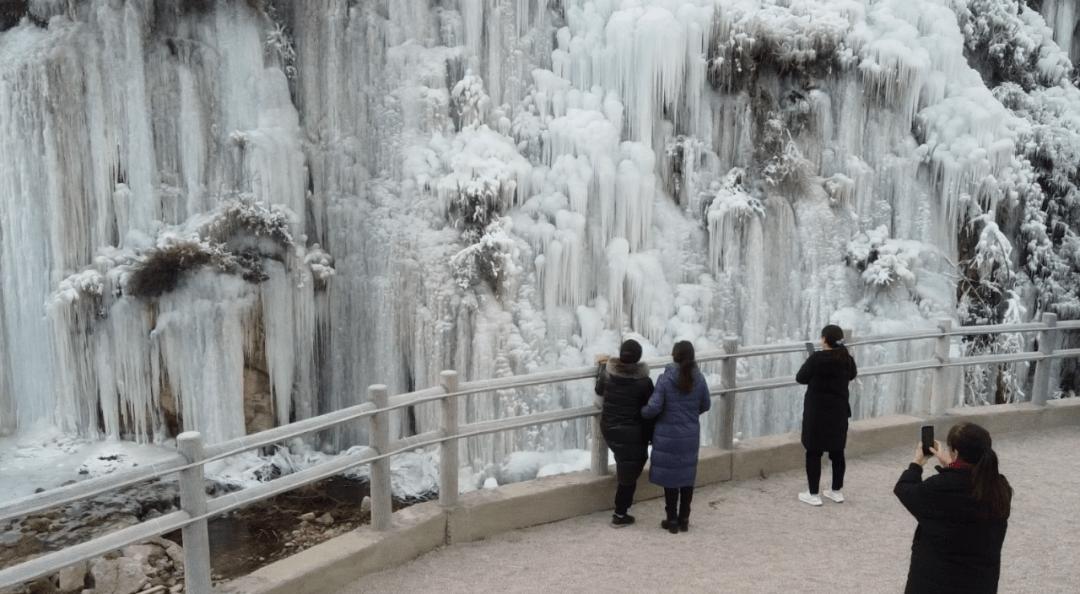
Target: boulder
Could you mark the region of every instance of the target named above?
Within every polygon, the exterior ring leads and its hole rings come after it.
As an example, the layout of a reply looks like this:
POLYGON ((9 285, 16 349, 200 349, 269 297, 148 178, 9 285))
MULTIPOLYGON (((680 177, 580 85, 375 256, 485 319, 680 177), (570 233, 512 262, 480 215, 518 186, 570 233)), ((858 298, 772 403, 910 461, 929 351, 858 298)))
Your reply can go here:
POLYGON ((111 594, 134 594, 142 589, 149 581, 145 571, 144 565, 137 560, 125 557, 113 560, 103 559, 98 560, 91 568, 91 573, 95 581, 95 589, 99 592, 107 592, 111 594))
POLYGON ((148 564, 161 557, 164 553, 164 549, 161 545, 152 543, 147 544, 131 545, 122 549, 123 556, 132 558, 148 564))
POLYGON ((59 573, 59 590, 64 594, 70 594, 76 592, 81 592, 84 588, 87 569, 87 563, 84 561, 61 569, 59 573))
POLYGON ((165 549, 165 553, 172 562, 177 571, 182 572, 185 566, 184 551, 182 547, 176 543, 161 537, 156 537, 151 540, 165 549))
POLYGON ((323 525, 330 525, 334 523, 334 519, 331 514, 327 512, 321 516, 316 519, 316 523, 317 522, 323 525))
POLYGON ((361 502, 361 506, 360 507, 361 511, 370 512, 371 508, 371 500, 370 496, 364 496, 361 502))

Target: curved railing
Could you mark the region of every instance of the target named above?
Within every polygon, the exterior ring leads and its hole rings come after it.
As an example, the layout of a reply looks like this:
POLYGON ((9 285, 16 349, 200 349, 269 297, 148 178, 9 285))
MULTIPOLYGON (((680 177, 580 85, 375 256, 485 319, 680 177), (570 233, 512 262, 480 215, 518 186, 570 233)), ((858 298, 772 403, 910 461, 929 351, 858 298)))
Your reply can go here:
MULTIPOLYGON (((385 385, 369 386, 369 402, 247 436, 204 447, 199 433, 189 431, 177 437, 179 454, 161 462, 76 483, 8 503, 0 508, 0 523, 174 473, 180 474, 181 510, 109 534, 0 571, 0 588, 30 581, 70 565, 180 528, 183 532, 185 559, 185 590, 190 594, 209 594, 211 590, 207 519, 240 507, 342 473, 363 464, 371 464, 371 529, 383 532, 391 527, 390 457, 434 444, 440 446, 440 502, 449 508, 458 501, 458 442, 463 438, 582 418, 593 418, 591 471, 601 476, 608 473, 608 452, 598 429, 599 406, 595 405, 464 424, 458 424, 458 398, 471 394, 594 378, 595 365, 526 375, 459 383, 456 371, 443 371, 439 387, 389 397, 385 385), (206 500, 204 484, 204 465, 210 462, 360 419, 369 422, 369 445, 346 455, 247 489, 206 500), (441 405, 441 428, 391 442, 389 412, 430 401, 441 405)), ((853 346, 935 339, 935 355, 930 359, 860 368, 860 377, 929 370, 933 373, 928 413, 941 416, 949 405, 950 387, 945 373, 952 367, 1029 361, 1037 363, 1031 401, 1044 406, 1049 396, 1050 360, 1080 356, 1080 349, 1057 350, 1061 331, 1080 329, 1080 321, 1057 323, 1055 314, 1044 314, 1041 323, 953 327, 951 320, 940 320, 937 330, 848 338, 847 345, 853 346), (971 357, 950 358, 950 344, 955 335, 1038 332, 1039 351, 971 357)), ((741 393, 796 386, 792 376, 736 383, 735 365, 738 358, 787 355, 804 351, 803 342, 740 347, 736 338, 725 338, 722 350, 697 353, 698 362, 721 362, 721 383, 710 392, 719 398, 720 410, 715 439, 719 448, 733 448, 736 396, 741 393)), ((660 367, 670 360, 666 357, 643 360, 651 367, 660 367)))

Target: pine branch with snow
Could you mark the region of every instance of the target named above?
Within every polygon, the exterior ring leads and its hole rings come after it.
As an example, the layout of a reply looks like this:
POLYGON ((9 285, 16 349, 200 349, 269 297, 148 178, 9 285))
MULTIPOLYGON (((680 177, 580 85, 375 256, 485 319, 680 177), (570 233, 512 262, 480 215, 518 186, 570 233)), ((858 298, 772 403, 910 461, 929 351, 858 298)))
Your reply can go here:
POLYGON ((1073 67, 1066 54, 1057 50, 1053 40, 1053 34, 1037 11, 1026 6, 1018 0, 952 0, 952 8, 957 13, 958 23, 965 38, 965 47, 969 55, 969 63, 981 73, 989 88, 993 88, 1005 82, 1013 82, 1028 91, 1040 86, 1055 86, 1073 73, 1073 67))
POLYGON ((502 217, 494 220, 483 229, 483 233, 478 236, 475 241, 451 257, 450 264, 454 271, 455 280, 462 289, 469 289, 485 281, 496 295, 504 293, 511 278, 521 271, 516 262, 518 252, 516 243, 509 233, 512 228, 512 223, 509 217, 502 217))

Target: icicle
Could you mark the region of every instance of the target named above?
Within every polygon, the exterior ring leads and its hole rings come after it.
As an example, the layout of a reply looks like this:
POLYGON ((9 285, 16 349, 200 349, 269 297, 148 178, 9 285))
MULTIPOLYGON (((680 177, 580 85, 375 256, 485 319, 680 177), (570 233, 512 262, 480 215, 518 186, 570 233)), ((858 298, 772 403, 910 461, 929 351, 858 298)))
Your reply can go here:
MULTIPOLYGON (((296 368, 294 362, 300 360, 297 343, 300 338, 296 335, 294 326, 295 314, 288 317, 275 314, 275 312, 295 313, 293 278, 280 262, 268 262, 264 270, 269 278, 260 285, 261 305, 263 312, 264 350, 277 423, 281 425, 289 422, 292 405, 292 395, 296 368)), ((302 338, 307 341, 311 341, 311 334, 302 338)))
POLYGON ((611 309, 611 326, 621 329, 623 325, 623 312, 625 281, 628 270, 629 244, 624 238, 618 237, 611 240, 606 249, 606 259, 609 272, 608 285, 608 299, 611 309))
POLYGON ((204 270, 186 289, 162 296, 156 326, 149 336, 155 341, 174 393, 178 397, 184 422, 183 430, 200 430, 209 444, 242 436, 246 433, 244 413, 244 389, 243 320, 252 305, 251 285, 236 277, 218 275, 204 270))

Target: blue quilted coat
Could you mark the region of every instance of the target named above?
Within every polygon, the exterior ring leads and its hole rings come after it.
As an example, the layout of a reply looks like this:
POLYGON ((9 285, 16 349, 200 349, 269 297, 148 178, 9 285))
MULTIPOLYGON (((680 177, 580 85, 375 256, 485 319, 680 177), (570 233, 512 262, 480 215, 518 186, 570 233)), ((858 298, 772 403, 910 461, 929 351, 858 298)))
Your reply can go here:
POLYGON ((647 419, 657 418, 653 440, 653 447, 651 457, 650 482, 666 488, 676 488, 695 485, 700 438, 699 415, 709 410, 711 405, 708 388, 703 376, 695 365, 693 369, 694 385, 688 394, 680 393, 677 387, 679 368, 678 364, 672 363, 666 366, 647 405, 642 408, 642 416, 647 419))

